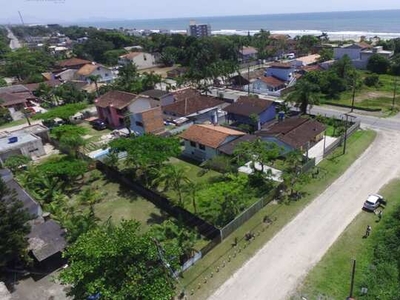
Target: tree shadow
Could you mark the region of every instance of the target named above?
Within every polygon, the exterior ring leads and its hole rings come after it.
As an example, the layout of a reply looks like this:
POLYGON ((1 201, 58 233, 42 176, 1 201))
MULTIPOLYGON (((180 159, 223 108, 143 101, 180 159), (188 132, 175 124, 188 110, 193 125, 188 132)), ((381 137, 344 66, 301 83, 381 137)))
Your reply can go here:
POLYGON ((162 223, 170 217, 167 213, 161 210, 159 211, 161 212, 157 213, 152 212, 146 222, 147 225, 151 225, 160 224, 162 223))

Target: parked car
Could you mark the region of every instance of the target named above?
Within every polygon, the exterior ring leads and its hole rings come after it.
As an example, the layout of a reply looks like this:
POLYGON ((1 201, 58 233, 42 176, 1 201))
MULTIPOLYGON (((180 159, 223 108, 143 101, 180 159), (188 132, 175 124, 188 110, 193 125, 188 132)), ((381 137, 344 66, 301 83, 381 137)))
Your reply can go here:
POLYGON ((44 120, 43 119, 42 124, 50 129, 66 124, 67 123, 63 120, 59 118, 55 118, 55 119, 44 120))
POLYGON ((94 129, 99 130, 103 130, 107 128, 107 126, 104 120, 98 119, 91 121, 90 124, 94 129))
POLYGON ((386 205, 386 201, 384 200, 383 196, 376 194, 371 194, 371 196, 370 194, 365 202, 364 201, 363 209, 370 211, 374 211, 376 209, 381 205, 386 205))

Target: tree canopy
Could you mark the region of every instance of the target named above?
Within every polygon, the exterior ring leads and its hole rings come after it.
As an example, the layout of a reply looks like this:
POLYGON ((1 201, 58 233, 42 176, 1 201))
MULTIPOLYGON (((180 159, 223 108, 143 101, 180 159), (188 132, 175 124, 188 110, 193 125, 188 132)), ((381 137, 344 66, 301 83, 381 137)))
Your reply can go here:
POLYGON ((16 197, 15 191, 9 189, 6 185, 4 181, 0 179, 0 253, 0 269, 1 269, 13 261, 23 261, 27 259, 27 248, 28 244, 26 236, 30 231, 30 228, 27 222, 30 218, 28 212, 23 208, 23 204, 16 197))
POLYGON ((54 108, 44 113, 34 115, 33 119, 38 119, 49 120, 57 118, 60 118, 67 122, 69 122, 69 118, 87 107, 87 103, 74 103, 72 104, 68 104, 54 108))
POLYGON ((388 59, 381 55, 377 54, 373 54, 370 58, 367 65, 367 69, 372 72, 374 73, 381 74, 386 74, 388 71, 390 66, 390 62, 388 59))
POLYGON ((109 226, 103 226, 81 235, 73 245, 69 247, 65 254, 70 266, 61 272, 60 278, 63 283, 72 285, 70 294, 77 299, 85 299, 91 295, 99 293, 103 299, 152 299, 172 299, 175 294, 175 283, 170 272, 177 267, 179 262, 179 251, 175 244, 165 243, 161 250, 157 247, 157 243, 149 233, 141 234, 138 223, 133 221, 124 221, 117 227, 109 226), (165 259, 160 258, 160 252, 165 259))

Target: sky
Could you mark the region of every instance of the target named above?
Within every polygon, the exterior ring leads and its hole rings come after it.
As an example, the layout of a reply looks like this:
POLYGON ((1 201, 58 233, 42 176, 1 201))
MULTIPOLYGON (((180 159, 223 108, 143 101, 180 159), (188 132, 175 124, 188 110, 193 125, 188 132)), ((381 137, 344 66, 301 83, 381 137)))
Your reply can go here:
POLYGON ((367 10, 400 9, 400 0, 334 0, 330 1, 300 0, 271 1, 249 0, 172 0, 168 1, 162 0, 0 0, 0 23, 19 23, 18 11, 21 12, 26 23, 43 23, 54 22, 61 23, 65 22, 109 20, 129 20, 188 17, 219 16, 240 15, 316 12, 367 10))

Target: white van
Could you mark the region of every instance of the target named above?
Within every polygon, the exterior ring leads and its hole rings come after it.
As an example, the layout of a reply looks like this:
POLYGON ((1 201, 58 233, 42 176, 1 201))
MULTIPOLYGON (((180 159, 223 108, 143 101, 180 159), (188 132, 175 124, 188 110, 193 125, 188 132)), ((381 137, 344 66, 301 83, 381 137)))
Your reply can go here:
POLYGON ((287 59, 295 59, 295 54, 293 53, 289 53, 286 55, 287 59))

